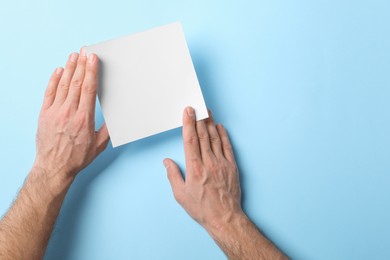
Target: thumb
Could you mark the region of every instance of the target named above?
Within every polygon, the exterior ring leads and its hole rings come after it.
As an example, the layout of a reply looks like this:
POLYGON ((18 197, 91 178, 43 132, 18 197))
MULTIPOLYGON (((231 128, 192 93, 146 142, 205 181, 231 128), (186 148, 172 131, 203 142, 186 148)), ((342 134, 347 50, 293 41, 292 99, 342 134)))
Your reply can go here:
POLYGON ((184 198, 184 189, 185 185, 184 180, 179 169, 177 165, 173 160, 169 159, 164 159, 163 163, 166 168, 169 181, 175 198, 178 203, 180 204, 183 202, 184 198))
POLYGON ((107 146, 110 138, 106 124, 105 122, 96 133, 96 138, 98 154, 100 154, 107 146))

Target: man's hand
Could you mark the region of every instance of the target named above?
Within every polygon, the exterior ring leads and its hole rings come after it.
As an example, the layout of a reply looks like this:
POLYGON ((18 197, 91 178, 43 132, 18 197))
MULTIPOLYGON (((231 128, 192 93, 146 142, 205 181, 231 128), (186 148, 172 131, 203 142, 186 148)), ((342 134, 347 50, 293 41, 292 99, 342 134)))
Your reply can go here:
POLYGON ((186 166, 186 179, 184 180, 178 167, 171 159, 165 159, 164 164, 167 169, 169 180, 176 200, 188 213, 194 219, 204 227, 230 259, 282 259, 286 258, 270 241, 266 239, 244 213, 241 207, 241 193, 238 172, 232 148, 225 128, 221 125, 215 126, 211 111, 207 120, 196 121, 194 110, 188 106, 183 113, 183 138, 186 166))
POLYGON ((33 167, 49 174, 65 174, 72 177, 97 157, 107 146, 109 139, 108 131, 105 124, 101 127, 99 131, 95 133, 95 105, 98 75, 98 59, 96 55, 92 54, 87 58, 82 48, 80 55, 76 53, 72 53, 67 62, 65 69, 59 68, 52 75, 47 88, 40 116, 36 138, 36 159, 33 167))
POLYGON ((101 152, 106 148, 109 138, 107 129, 105 125, 96 133, 94 117, 98 74, 98 57, 93 54, 86 58, 85 53, 82 49, 80 55, 76 53, 71 54, 64 69, 60 68, 56 69, 51 78, 48 85, 39 119, 39 123, 36 138, 36 159, 29 175, 15 202, 11 208, 0 222, 0 259, 42 259, 57 217, 65 196, 77 173, 86 166, 101 152))
POLYGON ((186 181, 184 181, 177 165, 170 159, 166 159, 164 163, 168 171, 168 177, 172 186, 174 195, 179 204, 188 212, 190 216, 207 229, 219 228, 229 223, 235 218, 243 214, 241 207, 241 194, 237 167, 235 161, 231 145, 226 132, 222 125, 215 126, 213 118, 210 112, 209 118, 196 122, 193 108, 186 108, 183 117, 183 139, 185 151, 186 171, 187 169, 186 181))

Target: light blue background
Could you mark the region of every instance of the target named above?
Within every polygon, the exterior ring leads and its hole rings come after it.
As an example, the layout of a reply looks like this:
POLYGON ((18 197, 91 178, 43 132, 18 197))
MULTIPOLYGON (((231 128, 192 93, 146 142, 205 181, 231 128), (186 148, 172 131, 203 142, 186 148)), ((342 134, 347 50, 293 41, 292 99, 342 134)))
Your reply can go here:
MULTIPOLYGON (((390 259, 390 14, 390 2, 386 0, 349 1, 345 0, 245 1, 176 0, 164 1, 141 0, 137 1, 12 1, 0 2, 0 56, 1 90, 0 101, 1 135, 0 214, 5 213, 34 161, 35 147, 34 140, 38 116, 46 83, 53 69, 64 64, 70 51, 78 51, 79 47, 180 20, 183 25, 207 105, 213 110, 217 120, 226 126, 234 144, 242 179, 244 209, 253 220, 282 250, 294 259, 390 259)), ((204 230, 174 201, 162 162, 165 157, 174 158, 183 168, 184 162, 180 128, 114 149, 110 147, 78 177, 68 194, 47 253, 47 259, 222 259, 226 258, 204 230)), ((103 122, 99 108, 97 122, 103 122)))

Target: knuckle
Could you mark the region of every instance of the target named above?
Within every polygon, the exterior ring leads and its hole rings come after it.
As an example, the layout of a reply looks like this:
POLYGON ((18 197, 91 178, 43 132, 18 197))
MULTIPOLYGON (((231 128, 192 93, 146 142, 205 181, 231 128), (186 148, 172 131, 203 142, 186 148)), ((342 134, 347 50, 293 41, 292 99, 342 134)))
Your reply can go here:
POLYGON ((233 170, 233 164, 232 164, 225 160, 223 163, 223 166, 222 166, 224 170, 225 171, 229 171, 233 170))
POLYGON ((93 112, 92 108, 88 107, 82 107, 84 108, 80 108, 77 112, 80 116, 85 118, 89 120, 91 120, 92 117, 93 119, 93 112))
POLYGON ((191 135, 193 136, 190 136, 186 138, 185 137, 185 142, 187 145, 191 145, 192 146, 197 144, 198 142, 198 137, 195 135, 191 135))
POLYGON ((232 147, 230 143, 228 142, 224 142, 223 144, 223 148, 226 150, 232 150, 232 147))
POLYGON ((236 172, 236 173, 238 172, 238 168, 236 164, 237 163, 226 161, 224 165, 224 169, 227 171, 232 172, 236 172))
POLYGON ((54 95, 56 93, 54 88, 48 88, 45 92, 45 97, 50 97, 54 95))
POLYGON ((219 137, 217 136, 211 136, 210 138, 210 142, 215 144, 219 144, 221 141, 219 137))
POLYGON ((238 173, 238 168, 236 164, 237 163, 232 163, 230 167, 234 173, 235 172, 238 173))
POLYGON ((206 156, 210 158, 211 157, 212 159, 213 155, 214 155, 212 150, 210 146, 205 147, 207 148, 202 148, 202 155, 206 156))
POLYGON ((192 165, 191 168, 191 172, 193 176, 198 176, 202 175, 203 169, 203 165, 199 158, 193 158, 191 164, 192 165))
POLYGON ((203 174, 202 171, 197 171, 195 170, 191 172, 192 179, 196 181, 197 182, 203 178, 203 174))
POLYGON ((39 125, 38 130, 41 126, 45 128, 46 128, 47 124, 47 122, 50 122, 48 117, 46 113, 41 113, 39 118, 38 121, 38 127, 39 125))
POLYGON ((195 157, 191 159, 191 163, 193 170, 197 171, 197 172, 202 170, 203 166, 203 165, 200 158, 196 157, 195 157))
POLYGON ((209 141, 209 137, 207 133, 198 133, 198 139, 201 141, 209 141))
POLYGON ((72 114, 72 110, 70 106, 66 105, 62 107, 60 115, 60 119, 68 119, 70 118, 72 114))
POLYGON ((64 90, 68 90, 69 89, 69 85, 65 82, 61 82, 59 85, 59 89, 60 88, 64 90))
POLYGON ((79 79, 74 79, 71 84, 73 88, 74 87, 77 88, 81 88, 82 84, 82 81, 79 79))
POLYGON ((214 161, 210 161, 207 165, 207 169, 212 172, 216 172, 220 171, 220 169, 221 167, 219 162, 212 160, 214 161))
POLYGON ((96 88, 95 84, 87 83, 85 83, 83 87, 84 93, 89 94, 95 94, 96 92, 96 88))
POLYGON ((69 120, 65 118, 59 118, 54 121, 55 125, 58 129, 63 129, 67 128, 67 127, 69 120))
POLYGON ((85 116, 81 115, 80 115, 76 117, 76 122, 75 120, 76 125, 80 126, 84 126, 85 125, 87 121, 85 116))
POLYGON ((79 107, 78 112, 76 113, 81 114, 90 114, 91 108, 87 107, 82 106, 84 107, 79 107))
POLYGON ((75 123, 80 126, 82 127, 88 125, 89 125, 90 121, 90 116, 88 112, 79 112, 77 116, 75 120, 76 120, 75 123))

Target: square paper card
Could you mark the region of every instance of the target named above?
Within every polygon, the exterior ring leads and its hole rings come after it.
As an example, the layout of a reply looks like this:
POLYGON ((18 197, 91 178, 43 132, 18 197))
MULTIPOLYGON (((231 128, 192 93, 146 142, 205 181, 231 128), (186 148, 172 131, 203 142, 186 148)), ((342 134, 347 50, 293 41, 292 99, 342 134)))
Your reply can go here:
POLYGON ((105 121, 114 147, 165 131, 182 126, 182 114, 185 106, 192 106, 196 112, 197 120, 207 118, 208 114, 186 42, 181 24, 178 22, 147 31, 85 47, 87 54, 93 53, 97 54, 100 60, 100 72, 98 95, 105 121))

